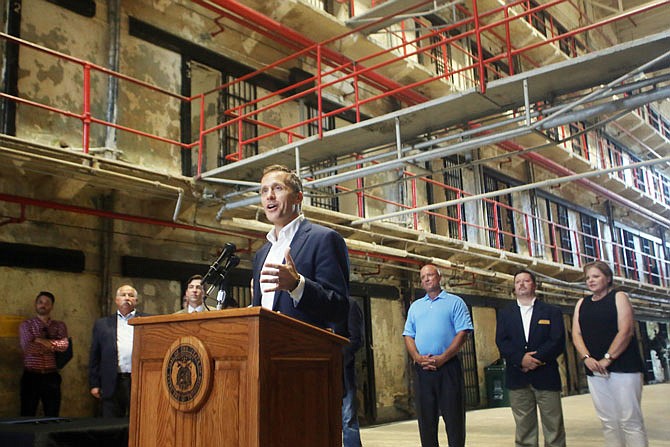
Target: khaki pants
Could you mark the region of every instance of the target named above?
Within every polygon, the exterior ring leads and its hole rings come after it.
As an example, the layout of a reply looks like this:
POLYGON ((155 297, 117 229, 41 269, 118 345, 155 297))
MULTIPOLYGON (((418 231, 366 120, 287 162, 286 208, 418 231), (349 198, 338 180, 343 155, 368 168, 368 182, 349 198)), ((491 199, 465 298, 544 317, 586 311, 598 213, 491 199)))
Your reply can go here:
POLYGON ((539 447, 537 408, 539 408, 544 438, 544 447, 565 447, 566 441, 563 416, 561 402, 560 391, 552 391, 538 390, 529 385, 528 387, 509 391, 510 402, 516 425, 515 447, 539 447))

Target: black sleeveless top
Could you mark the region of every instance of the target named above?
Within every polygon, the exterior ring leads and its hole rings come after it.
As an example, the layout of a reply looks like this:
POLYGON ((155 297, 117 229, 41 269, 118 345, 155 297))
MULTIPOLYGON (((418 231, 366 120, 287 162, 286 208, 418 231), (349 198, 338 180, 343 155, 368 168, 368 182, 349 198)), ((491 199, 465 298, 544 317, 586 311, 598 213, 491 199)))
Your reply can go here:
MULTIPOLYGON (((617 313, 615 297, 617 290, 613 290, 604 297, 597 301, 593 301, 591 296, 584 298, 579 311, 579 323, 583 339, 590 355, 596 359, 602 359, 617 334, 617 313)), ((607 369, 611 372, 623 372, 628 373, 643 372, 643 365, 635 335, 633 335, 627 348, 607 369)), ((593 375, 592 371, 585 367, 587 375, 593 375)))

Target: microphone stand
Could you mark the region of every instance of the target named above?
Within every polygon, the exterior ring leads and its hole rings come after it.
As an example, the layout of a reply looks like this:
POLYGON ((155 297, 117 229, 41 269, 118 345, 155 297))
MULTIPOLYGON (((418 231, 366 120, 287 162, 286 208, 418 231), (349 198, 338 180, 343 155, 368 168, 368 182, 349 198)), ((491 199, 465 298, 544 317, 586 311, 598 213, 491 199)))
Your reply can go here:
POLYGON ((217 287, 220 289, 217 295, 217 304, 216 309, 219 310, 223 309, 226 297, 225 291, 222 287, 229 272, 240 263, 240 259, 237 255, 231 254, 228 258, 226 263, 222 266, 216 261, 212 266, 201 282, 204 284, 209 284, 209 287, 204 291, 203 303, 207 308, 206 301, 210 293, 217 287))

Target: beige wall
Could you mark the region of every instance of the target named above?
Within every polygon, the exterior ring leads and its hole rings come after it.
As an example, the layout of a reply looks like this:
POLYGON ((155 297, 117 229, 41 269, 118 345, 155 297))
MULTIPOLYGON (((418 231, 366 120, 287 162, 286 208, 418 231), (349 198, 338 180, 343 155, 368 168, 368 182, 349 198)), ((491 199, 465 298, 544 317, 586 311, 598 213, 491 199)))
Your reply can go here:
MULTIPOLYGON (((1 316, 15 316, 29 319, 35 316, 34 307, 34 300, 38 292, 44 290, 53 292, 56 299, 52 315, 53 319, 62 320, 67 324, 69 335, 73 337, 74 358, 62 371, 63 376, 61 415, 67 417, 79 417, 93 414, 94 398, 89 398, 87 372, 92 322, 91 315, 97 315, 99 286, 96 276, 89 274, 76 274, 0 267, 0 294, 4 297, 5 303, 1 316)), ((3 349, 3 361, 0 367, 0 417, 11 417, 19 415, 19 385, 22 372, 22 353, 19 345, 18 332, 12 335, 0 338, 0 344, 3 349)))
POLYGON ((475 351, 477 355, 477 370, 479 382, 480 402, 482 406, 486 406, 487 398, 485 376, 485 372, 484 368, 497 360, 500 356, 495 342, 496 320, 496 313, 494 308, 472 307, 472 317, 474 328, 475 351))
MULTIPOLYGON (((4 297, 5 303, 0 318, 0 347, 3 353, 3 359, 0 368, 0 417, 16 417, 20 412, 19 387, 22 370, 22 356, 15 321, 34 317, 34 300, 38 292, 44 290, 52 292, 56 298, 52 318, 66 322, 69 334, 73 339, 74 358, 62 371, 62 394, 61 417, 89 417, 94 415, 96 402, 88 393, 88 363, 92 329, 95 319, 101 316, 99 301, 100 279, 92 272, 70 273, 0 267, 0 295, 4 297)), ((179 308, 181 292, 178 281, 141 280, 115 277, 113 290, 124 284, 131 284, 139 290, 138 309, 154 314, 171 313, 179 308)), ((108 301, 113 307, 113 296, 108 301)))
MULTIPOLYGON (((121 277, 120 259, 123 254, 175 261, 205 263, 214 259, 223 236, 117 220, 111 225, 110 262, 101 259, 101 237, 106 231, 101 218, 28 206, 26 222, 2 226, 0 241, 82 250, 86 258, 85 271, 79 274, 0 267, 0 292, 5 299, 0 324, 12 330, 0 332, 3 361, 0 365, 0 417, 18 415, 18 387, 21 371, 21 355, 15 331, 15 321, 32 316, 35 293, 43 289, 56 293, 55 318, 65 320, 74 339, 74 360, 63 370, 63 416, 80 417, 93 415, 95 403, 88 394, 87 374, 90 333, 94 320, 105 313, 101 309, 110 307, 111 296, 100 296, 106 286, 113 292, 120 284, 131 283, 139 290, 140 309, 152 314, 169 313, 179 308, 181 292, 178 280, 164 281, 121 277), (105 276, 102 265, 108 266, 110 274, 105 276)), ((244 39, 238 28, 230 27, 216 37, 212 36, 212 22, 189 12, 187 2, 122 0, 120 70, 174 92, 181 90, 180 56, 128 35, 128 16, 132 16, 249 66, 260 65, 284 56, 276 46, 264 45, 260 39, 244 39)), ((375 296, 371 300, 377 413, 379 422, 401 419, 412 414, 409 368, 402 335, 405 319, 403 302, 375 296)), ((26 39, 105 66, 110 36, 105 2, 95 2, 98 9, 95 19, 85 18, 43 0, 23 0, 22 34, 26 39)), ((22 51, 19 87, 22 96, 72 110, 80 111, 82 74, 78 67, 56 63, 46 55, 34 59, 35 51, 22 51)), ((69 175, 51 176, 20 167, 16 178, 0 178, 0 189, 4 193, 80 206, 89 209, 102 209, 100 198, 107 193, 102 185, 93 193, 85 181, 69 175)), ((178 140, 179 134, 178 102, 121 83, 119 96, 120 124, 142 123, 143 130, 178 140)), ((81 145, 81 124, 76 120, 57 118, 52 114, 18 106, 17 135, 58 147, 74 148, 81 145)), ((120 160, 162 173, 180 174, 180 156, 178 147, 119 133, 120 160)), ((126 194, 118 193, 110 211, 171 221, 177 196, 172 193, 159 194, 154 189, 144 196, 138 184, 128 185, 126 194)), ((499 357, 495 344, 495 310, 476 306, 473 310, 480 394, 486 403, 484 368, 499 357)), ((188 221, 218 229, 214 219, 215 207, 197 207, 193 204, 201 197, 185 197, 183 210, 194 210, 188 221)), ((93 113, 100 118, 105 118, 107 78, 98 75, 93 77, 93 113)), ((280 110, 266 113, 262 119, 279 126, 297 119, 299 108, 288 105, 280 110)), ((481 190, 481 167, 463 169, 464 190, 477 193, 481 190)), ((564 184, 560 194, 567 200, 592 206, 590 195, 564 184)), ((369 188, 366 193, 392 200, 399 200, 397 185, 369 188)), ((366 200, 368 217, 398 210, 395 206, 366 200)), ((489 166, 522 180, 526 167, 519 164, 503 166, 496 163, 489 166)), ((561 371, 576 380, 580 366, 571 355, 561 362, 561 371)), ((473 203, 465 204, 467 222, 483 222, 482 211, 473 203)), ((239 235, 249 252, 242 255, 248 268, 250 255, 262 240, 239 235)), ((341 210, 355 215, 357 208, 354 194, 341 200, 341 210)), ((398 174, 394 171, 375 174, 369 178, 371 184, 394 180, 398 174)), ((0 216, 18 216, 19 206, 0 201, 0 216)), ((487 243, 484 232, 470 226, 467 241, 487 243)), ((92 146, 104 144, 102 130, 94 125, 92 146)), ((482 148, 482 156, 496 155, 499 150, 482 148)), ((446 234, 446 224, 438 223, 438 234, 446 234)), ((262 143, 272 150, 278 138, 262 143)), ((548 178, 546 172, 536 172, 536 180, 548 178)), ((287 74, 279 69, 274 74, 280 78, 287 74)), ((420 222, 423 229, 429 226, 425 219, 420 222)))
POLYGON ((372 339, 374 343, 375 386, 376 388, 377 422, 396 420, 407 416, 411 410, 409 408, 409 374, 407 356, 402 334, 405 320, 403 305, 401 301, 374 297, 371 301, 372 327, 372 339))

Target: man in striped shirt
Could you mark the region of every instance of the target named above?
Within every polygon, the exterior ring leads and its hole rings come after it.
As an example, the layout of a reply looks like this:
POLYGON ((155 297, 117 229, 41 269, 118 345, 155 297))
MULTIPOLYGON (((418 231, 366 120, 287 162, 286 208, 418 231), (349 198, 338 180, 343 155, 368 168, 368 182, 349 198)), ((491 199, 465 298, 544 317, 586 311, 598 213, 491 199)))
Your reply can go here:
POLYGON ((68 337, 67 328, 64 322, 51 319, 51 313, 55 300, 54 294, 42 290, 35 299, 36 316, 21 323, 19 328, 20 344, 24 354, 24 371, 21 380, 20 392, 21 396, 21 416, 36 416, 38 403, 42 401, 44 415, 48 417, 58 417, 61 399, 61 377, 57 370, 54 351, 65 351, 68 347, 68 337))

